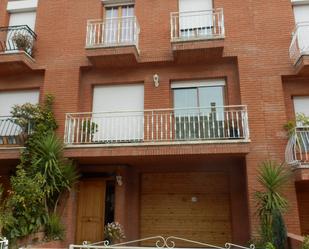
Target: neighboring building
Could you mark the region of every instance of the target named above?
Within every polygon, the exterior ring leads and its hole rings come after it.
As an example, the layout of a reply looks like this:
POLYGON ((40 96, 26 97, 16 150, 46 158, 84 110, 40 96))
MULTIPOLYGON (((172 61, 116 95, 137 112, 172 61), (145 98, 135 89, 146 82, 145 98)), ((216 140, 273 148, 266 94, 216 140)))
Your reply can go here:
MULTIPOLYGON (((0 116, 8 116, 10 107, 15 104, 41 101, 46 93, 55 95, 55 113, 59 126, 58 132, 66 144, 65 155, 75 160, 83 176, 77 190, 70 195, 65 211, 65 221, 67 225, 67 240, 62 244, 79 243, 84 240, 99 241, 103 239, 104 223, 115 220, 123 224, 128 240, 156 235, 172 235, 219 245, 229 241, 244 245, 258 229, 253 193, 258 188, 257 177, 258 164, 265 159, 284 160, 294 169, 294 178, 284 191, 289 201, 289 210, 285 218, 288 231, 295 234, 309 234, 309 156, 309 145, 308 127, 297 128, 297 135, 288 140, 282 125, 294 119, 297 112, 309 114, 309 0, 258 1, 220 0, 121 0, 18 0, 12 1, 0 0, 0 116), (27 34, 34 45, 21 52, 12 38, 16 33, 27 34)), ((18 163, 23 140, 17 130, 8 129, 7 117, 0 117, 0 165, 1 181, 8 185, 8 177, 18 163)))

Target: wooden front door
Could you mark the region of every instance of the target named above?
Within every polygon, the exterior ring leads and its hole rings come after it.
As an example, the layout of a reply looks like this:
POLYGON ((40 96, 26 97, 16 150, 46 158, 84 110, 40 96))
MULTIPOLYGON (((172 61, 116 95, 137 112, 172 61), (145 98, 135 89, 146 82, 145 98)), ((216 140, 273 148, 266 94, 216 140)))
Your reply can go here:
POLYGON ((77 222, 76 241, 77 243, 81 243, 84 241, 96 242, 104 240, 104 228, 105 206, 106 182, 104 179, 87 179, 83 180, 79 183, 78 206, 77 222))

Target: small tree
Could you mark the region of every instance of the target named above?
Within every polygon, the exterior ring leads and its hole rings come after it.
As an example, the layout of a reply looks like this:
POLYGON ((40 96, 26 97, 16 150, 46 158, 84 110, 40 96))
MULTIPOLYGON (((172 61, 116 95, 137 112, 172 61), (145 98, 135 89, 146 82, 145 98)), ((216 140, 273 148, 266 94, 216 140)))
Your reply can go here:
MULTIPOLYGON (((14 106, 12 112, 15 122, 24 130, 28 129, 30 136, 26 142, 21 157, 21 163, 17 168, 16 175, 11 177, 11 185, 12 189, 6 201, 7 208, 12 211, 13 223, 4 225, 5 235, 12 240, 24 237, 37 232, 40 228, 44 228, 46 235, 49 239, 62 239, 64 235, 64 227, 62 224, 56 208, 60 198, 63 193, 69 190, 78 179, 78 175, 73 163, 63 157, 63 142, 57 138, 54 132, 57 127, 56 121, 52 111, 53 96, 47 95, 43 106, 28 104, 14 106)), ((1 218, 1 209, 0 211, 0 220, 1 218)))
POLYGON ((290 176, 290 173, 283 164, 279 164, 273 161, 264 161, 260 166, 258 178, 259 182, 264 189, 261 191, 256 191, 255 195, 257 202, 257 215, 259 216, 261 228, 261 236, 264 243, 270 242, 278 249, 283 249, 286 241, 286 233, 284 223, 282 218, 282 214, 286 211, 288 206, 287 201, 281 194, 282 187, 286 184, 290 176), (275 237, 280 235, 280 238, 275 237))

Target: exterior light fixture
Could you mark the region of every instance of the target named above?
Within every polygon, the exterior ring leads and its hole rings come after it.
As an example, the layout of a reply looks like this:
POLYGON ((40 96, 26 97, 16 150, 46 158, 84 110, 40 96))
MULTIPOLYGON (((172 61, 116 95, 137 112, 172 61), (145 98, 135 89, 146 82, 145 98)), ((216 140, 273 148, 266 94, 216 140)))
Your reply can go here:
POLYGON ((160 82, 159 84, 159 82, 160 78, 158 74, 154 74, 153 77, 154 86, 157 87, 159 87, 160 82))
POLYGON ((118 186, 122 186, 123 184, 122 176, 120 175, 116 175, 116 181, 118 185, 118 186))

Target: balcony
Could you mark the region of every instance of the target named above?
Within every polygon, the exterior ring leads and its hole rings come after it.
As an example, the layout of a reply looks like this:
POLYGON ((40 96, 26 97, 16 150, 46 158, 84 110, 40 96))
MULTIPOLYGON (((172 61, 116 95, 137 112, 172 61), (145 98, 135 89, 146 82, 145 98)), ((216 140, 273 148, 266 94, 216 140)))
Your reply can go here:
POLYGON ((186 109, 166 109, 146 110, 142 112, 129 111, 125 112, 83 113, 71 113, 66 115, 66 120, 64 141, 67 146, 81 145, 104 146, 126 146, 149 145, 211 143, 224 143, 249 142, 249 133, 247 111, 246 106, 226 106, 224 107, 190 108, 186 109))
POLYGON ((296 74, 301 75, 309 75, 309 22, 305 22, 301 23, 298 23, 293 33, 292 40, 289 51, 290 55, 290 57, 296 70, 296 74))
POLYGON ((32 127, 31 122, 22 119, 18 119, 13 117, 8 116, 6 117, 0 117, 0 149, 6 148, 23 147, 25 142, 27 138, 31 133, 32 127))
POLYGON ((192 58, 196 61, 197 60, 214 59, 221 58, 223 53, 225 32, 224 23, 224 18, 223 9, 219 8, 219 9, 189 12, 175 12, 171 13, 171 38, 172 48, 175 60, 179 62, 185 62, 192 58))
POLYGON ((309 126, 304 126, 306 127, 296 127, 294 133, 290 138, 286 148, 285 159, 286 157, 286 163, 292 166, 308 166, 309 168, 309 126))
POLYGON ((33 58, 34 52, 34 45, 37 37, 35 33, 26 25, 19 25, 21 26, 16 26, 0 27, 0 75, 14 73, 19 72, 17 73, 27 72, 35 69, 35 62, 33 58))
POLYGON ((88 58, 93 65, 97 67, 116 66, 124 66, 133 65, 138 62, 139 54, 139 37, 140 29, 136 16, 130 17, 107 18, 103 20, 89 20, 87 25, 86 46, 86 53, 88 58))

